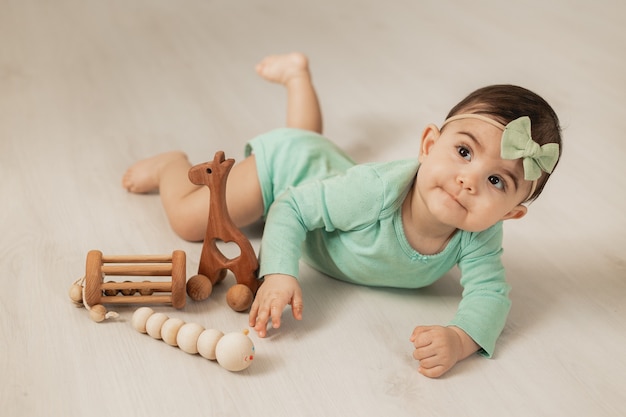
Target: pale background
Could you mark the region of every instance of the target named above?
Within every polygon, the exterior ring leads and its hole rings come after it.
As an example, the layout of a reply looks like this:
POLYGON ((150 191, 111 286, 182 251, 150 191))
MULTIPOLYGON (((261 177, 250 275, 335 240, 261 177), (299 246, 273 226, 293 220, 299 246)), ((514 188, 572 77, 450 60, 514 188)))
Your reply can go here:
MULTIPOLYGON (((626 143, 624 139, 626 106, 626 7, 622 1, 552 1, 276 0, 272 1, 190 0, 0 0, 0 413, 4 416, 361 416, 622 416, 626 414, 626 253, 626 143), (420 131, 428 122, 441 123, 449 108, 473 89, 492 83, 516 83, 541 93, 556 109, 564 127, 564 157, 555 174, 525 220, 506 224, 504 260, 513 289, 511 314, 492 361, 476 356, 458 365, 443 378, 434 381, 418 374, 408 338, 415 324, 445 324, 455 312, 461 289, 454 271, 432 287, 417 291, 395 291, 356 287, 331 280, 303 266, 305 321, 296 323, 287 316, 282 329, 263 341, 252 335, 259 355, 249 370, 233 375, 215 364, 134 332, 129 323, 133 308, 119 308, 120 319, 96 325, 66 295, 70 284, 84 273, 85 256, 91 248, 110 254, 159 254, 181 249, 187 252, 189 277, 197 268, 201 244, 181 241, 169 228, 156 195, 138 196, 124 192, 119 183, 125 168, 137 159, 170 149, 185 149, 194 163, 211 159, 216 149, 240 160, 246 140, 284 123, 284 90, 259 79, 252 68, 263 55, 296 50, 308 53, 326 117, 326 133, 359 161, 388 160, 417 154, 420 131)), ((247 327, 247 315, 232 312, 225 303, 225 293, 233 278, 204 303, 189 303, 184 310, 155 307, 171 316, 229 332, 247 327)), ((245 230, 258 249, 259 230, 245 230)))

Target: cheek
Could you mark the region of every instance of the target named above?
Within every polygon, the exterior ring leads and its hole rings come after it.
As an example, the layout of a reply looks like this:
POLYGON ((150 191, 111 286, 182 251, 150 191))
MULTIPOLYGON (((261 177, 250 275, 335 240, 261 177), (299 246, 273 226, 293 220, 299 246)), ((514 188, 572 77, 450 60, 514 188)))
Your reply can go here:
POLYGON ((416 178, 417 186, 423 189, 430 188, 438 177, 437 167, 427 161, 426 163, 420 165, 416 178))
POLYGON ((420 172, 426 171, 428 176, 440 176, 448 174, 448 175, 453 172, 454 166, 454 158, 448 155, 443 155, 439 152, 434 150, 429 155, 420 157, 420 172))
POLYGON ((481 210, 484 214, 482 215, 486 222, 490 222, 494 224, 504 218, 513 208, 518 205, 509 198, 504 201, 501 199, 496 198, 489 200, 486 199, 481 210))

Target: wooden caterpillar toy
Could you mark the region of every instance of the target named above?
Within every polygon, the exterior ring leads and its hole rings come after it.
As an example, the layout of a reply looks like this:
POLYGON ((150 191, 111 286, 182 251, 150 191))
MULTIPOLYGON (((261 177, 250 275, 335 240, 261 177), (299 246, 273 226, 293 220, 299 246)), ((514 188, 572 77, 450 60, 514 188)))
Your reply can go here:
POLYGON ((253 342, 247 335, 248 331, 223 334, 220 330, 206 329, 197 323, 185 323, 182 319, 170 318, 163 313, 155 313, 150 307, 141 307, 135 311, 132 317, 132 326, 141 333, 146 333, 155 339, 162 340, 169 345, 177 347, 189 354, 199 354, 203 357, 210 360, 216 360, 221 366, 230 371, 235 372, 241 371, 249 367, 254 359, 255 349, 253 342))

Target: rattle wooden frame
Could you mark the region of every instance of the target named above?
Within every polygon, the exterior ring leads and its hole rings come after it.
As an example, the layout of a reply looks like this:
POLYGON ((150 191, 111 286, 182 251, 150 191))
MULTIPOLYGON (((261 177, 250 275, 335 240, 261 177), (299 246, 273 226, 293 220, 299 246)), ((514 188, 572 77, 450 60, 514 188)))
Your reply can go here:
POLYGON ((170 304, 174 307, 179 309, 184 307, 186 300, 186 257, 185 252, 178 250, 169 255, 135 255, 103 256, 102 251, 92 250, 87 254, 84 282, 84 303, 89 306, 100 304, 170 304), (171 276, 171 281, 155 282, 150 281, 136 282, 103 282, 106 275, 119 276, 171 276), (104 295, 104 291, 123 291, 125 290, 137 290, 143 293, 169 293, 171 294, 152 295, 114 296, 104 295))

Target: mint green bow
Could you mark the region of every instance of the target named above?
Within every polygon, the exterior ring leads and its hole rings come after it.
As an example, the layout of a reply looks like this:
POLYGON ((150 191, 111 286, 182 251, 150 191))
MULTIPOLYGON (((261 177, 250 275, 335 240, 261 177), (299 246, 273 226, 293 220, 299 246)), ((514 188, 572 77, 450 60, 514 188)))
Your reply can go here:
POLYGON ((512 160, 523 158, 523 163, 525 179, 531 181, 538 179, 541 175, 541 171, 548 173, 552 172, 559 158, 559 145, 555 143, 549 143, 541 146, 531 138, 531 122, 529 116, 523 116, 508 123, 503 134, 501 144, 501 158, 512 160))

